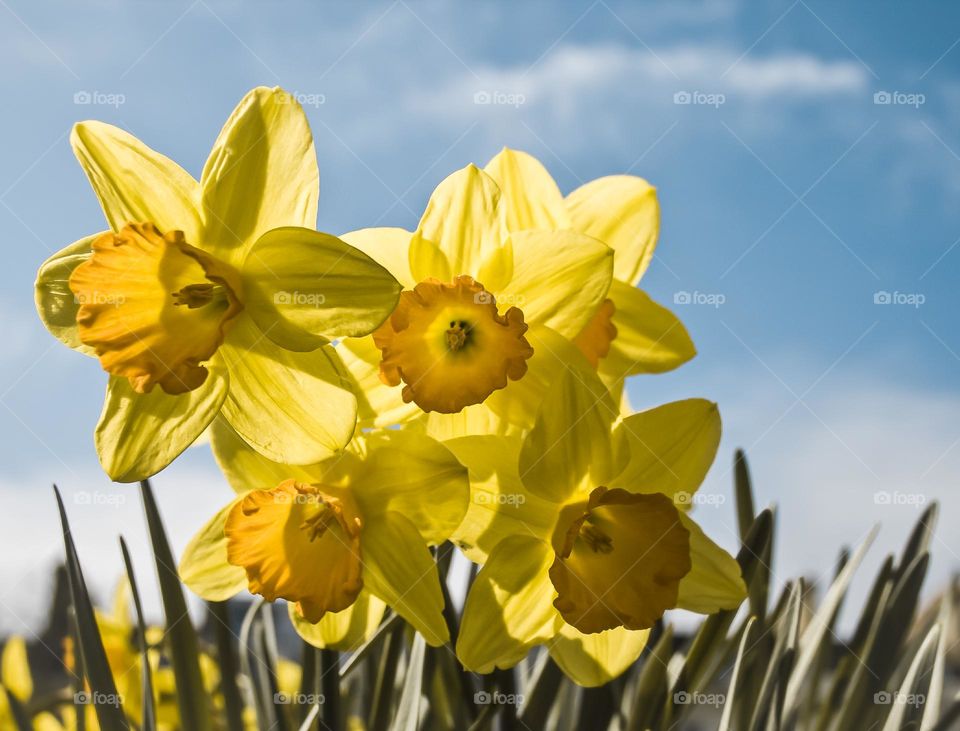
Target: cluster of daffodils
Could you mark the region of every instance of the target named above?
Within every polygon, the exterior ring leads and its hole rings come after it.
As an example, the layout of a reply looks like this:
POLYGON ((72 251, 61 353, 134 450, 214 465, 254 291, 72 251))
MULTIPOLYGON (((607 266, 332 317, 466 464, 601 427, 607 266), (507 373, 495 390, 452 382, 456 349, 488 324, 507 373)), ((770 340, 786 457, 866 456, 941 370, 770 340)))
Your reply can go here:
POLYGON ((614 176, 594 180, 564 197, 542 164, 525 153, 505 149, 482 169, 471 165, 448 176, 433 193, 415 231, 371 227, 337 236, 316 231, 319 175, 309 124, 294 97, 279 89, 257 88, 240 101, 215 143, 199 180, 122 130, 92 121, 76 125, 71 142, 104 210, 109 229, 78 240, 41 265, 36 288, 38 312, 51 333, 71 347, 97 359, 110 378, 94 441, 104 470, 116 481, 137 481, 155 474, 203 437, 236 494, 200 531, 185 551, 180 570, 184 582, 205 599, 223 600, 247 590, 268 600, 286 599, 294 629, 315 646, 350 651, 371 636, 388 610, 399 614, 433 646, 451 641, 433 548, 449 540, 481 568, 467 595, 455 647, 463 666, 478 673, 514 666, 533 647, 543 644, 573 681, 599 685, 620 674, 640 655, 652 625, 673 607, 706 613, 737 607, 746 593, 738 564, 689 517, 692 498, 713 461, 721 430, 716 405, 696 398, 632 414, 623 386, 629 376, 670 371, 691 358, 695 351, 681 322, 636 287, 651 261, 660 225, 655 189, 638 177, 614 176))

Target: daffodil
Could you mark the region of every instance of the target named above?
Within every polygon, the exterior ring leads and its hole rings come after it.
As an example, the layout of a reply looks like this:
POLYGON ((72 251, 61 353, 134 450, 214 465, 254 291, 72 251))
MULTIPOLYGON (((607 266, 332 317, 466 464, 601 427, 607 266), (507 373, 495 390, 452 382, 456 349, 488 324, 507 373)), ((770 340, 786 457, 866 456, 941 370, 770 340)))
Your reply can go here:
MULTIPOLYGON (((505 148, 483 168, 498 184, 507 212, 507 226, 511 232, 531 229, 580 232, 608 244, 614 251, 613 280, 603 303, 573 339, 616 396, 621 392, 625 377, 643 373, 659 373, 673 369, 692 358, 696 351, 684 326, 676 316, 636 287, 652 260, 659 234, 660 216, 655 187, 639 177, 628 175, 607 176, 586 183, 565 197, 543 165, 529 154, 505 148)), ((561 255, 559 239, 545 239, 557 242, 557 249, 548 256, 561 255)))
POLYGON ((613 271, 613 251, 601 241, 574 230, 561 231, 511 226, 515 214, 494 178, 471 164, 446 178, 434 191, 415 232, 394 228, 365 229, 346 234, 342 238, 382 263, 404 286, 397 308, 372 337, 343 342, 338 346, 361 394, 361 413, 371 424, 388 425, 430 413, 433 435, 439 424, 456 424, 456 418, 482 419, 506 426, 529 427, 543 388, 566 359, 565 347, 588 325, 608 295, 613 271))
POLYGON ((40 268, 36 289, 37 308, 48 329, 68 346, 96 357, 110 376, 104 408, 95 433, 96 448, 106 472, 117 481, 136 481, 158 472, 194 441, 220 413, 247 442, 270 458, 300 464, 315 463, 339 451, 354 433, 357 406, 344 368, 327 338, 364 335, 379 326, 394 308, 400 289, 394 278, 369 257, 335 237, 315 231, 320 178, 307 117, 292 96, 279 89, 256 88, 244 97, 220 132, 198 182, 176 164, 121 129, 98 122, 81 122, 72 129, 71 144, 104 210, 110 230, 81 239, 48 259, 40 268))
POLYGON ((467 597, 456 653, 467 669, 482 673, 515 665, 535 645, 544 644, 567 675, 581 685, 597 686, 620 674, 641 654, 652 625, 669 609, 682 608, 706 614, 738 606, 746 592, 737 562, 705 535, 688 514, 695 492, 713 460, 720 436, 720 419, 714 403, 696 399, 672 403, 621 419, 612 397, 592 369, 584 367, 568 371, 549 387, 533 428, 523 439, 486 435, 461 437, 445 443, 470 470, 473 494, 469 511, 455 538, 471 559, 484 563, 467 597))
POLYGON ((358 436, 347 451, 314 466, 294 467, 272 462, 250 448, 220 419, 210 432, 213 451, 229 482, 239 494, 201 529, 186 549, 180 568, 181 579, 196 593, 207 600, 224 600, 247 588, 269 600, 286 599, 295 628, 313 645, 351 650, 374 630, 389 605, 435 646, 450 639, 442 614, 443 602, 436 566, 428 547, 445 541, 460 523, 467 508, 469 488, 466 470, 442 444, 420 434, 396 430, 358 436))

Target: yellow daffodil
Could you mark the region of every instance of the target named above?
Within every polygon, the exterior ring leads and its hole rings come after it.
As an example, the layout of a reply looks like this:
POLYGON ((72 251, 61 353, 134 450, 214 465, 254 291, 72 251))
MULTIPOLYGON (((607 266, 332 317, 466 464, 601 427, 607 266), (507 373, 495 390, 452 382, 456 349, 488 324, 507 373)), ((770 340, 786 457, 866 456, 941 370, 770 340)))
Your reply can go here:
MULTIPOLYGON (((434 416, 456 414, 526 427, 531 424, 542 388, 565 358, 562 348, 587 327, 609 293, 614 254, 607 245, 579 231, 537 230, 534 225, 521 229, 510 225, 515 214, 494 178, 471 164, 445 179, 435 190, 414 233, 394 228, 366 229, 343 235, 344 239, 382 263, 404 286, 397 309, 371 337, 342 343, 339 347, 362 396, 361 415, 380 426, 401 422, 426 412, 434 416)), ((432 418, 434 426, 445 418, 432 418)))
POLYGON ((435 646, 448 641, 448 631, 442 615, 443 600, 436 566, 427 546, 444 542, 460 524, 467 507, 469 488, 466 470, 444 446, 420 434, 394 430, 358 436, 346 452, 313 466, 292 467, 270 461, 247 446, 223 420, 216 421, 210 439, 217 460, 238 495, 203 527, 187 548, 179 568, 183 582, 207 600, 224 600, 246 588, 270 600, 287 599, 294 626, 307 641, 322 647, 353 649, 377 627, 387 605, 394 609, 435 646))
MULTIPOLYGON (((615 394, 619 394, 625 378, 634 374, 664 372, 677 367, 692 358, 696 351, 682 323, 669 310, 655 302, 636 286, 652 260, 659 233, 659 208, 655 188, 641 178, 625 175, 603 177, 586 183, 564 198, 557 185, 542 164, 529 154, 505 148, 483 168, 497 183, 506 202, 508 229, 513 232, 527 229, 573 231, 588 235, 607 244, 614 250, 613 281, 603 303, 573 339, 615 394)), ((547 256, 560 255, 560 239, 554 239, 558 248, 547 256)))
POLYGON ((686 512, 716 453, 721 425, 715 404, 698 399, 676 402, 618 420, 618 407, 595 373, 585 366, 571 369, 549 387, 532 431, 523 439, 487 435, 462 437, 445 443, 471 471, 472 505, 455 537, 471 559, 484 563, 467 598, 456 652, 467 669, 483 673, 516 665, 533 645, 545 644, 562 669, 579 684, 600 685, 624 671, 642 652, 652 625, 667 609, 682 608, 706 614, 739 606, 746 593, 737 562, 705 535, 686 512))
POLYGON ((176 164, 119 128, 97 122, 79 122, 71 135, 72 146, 102 205, 110 230, 81 239, 47 260, 40 268, 36 289, 38 312, 50 331, 69 346, 96 357, 110 376, 104 408, 94 437, 104 470, 116 481, 136 481, 159 471, 191 444, 220 413, 247 442, 270 458, 296 464, 315 463, 341 450, 354 432, 357 406, 342 364, 326 338, 364 335, 377 328, 394 308, 401 288, 392 276, 369 257, 335 237, 315 231, 320 181, 311 134, 305 115, 293 97, 280 89, 257 88, 244 97, 220 133, 198 182, 176 164))

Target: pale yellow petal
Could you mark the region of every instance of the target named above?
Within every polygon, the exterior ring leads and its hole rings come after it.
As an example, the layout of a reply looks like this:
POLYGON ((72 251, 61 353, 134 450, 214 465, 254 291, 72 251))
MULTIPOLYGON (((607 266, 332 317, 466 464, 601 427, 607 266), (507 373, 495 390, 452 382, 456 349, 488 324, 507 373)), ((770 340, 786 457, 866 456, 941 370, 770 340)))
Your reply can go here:
POLYGON ((498 301, 521 308, 528 323, 547 325, 570 339, 576 336, 590 320, 607 295, 612 279, 614 258, 612 249, 600 241, 573 231, 524 231, 511 234, 514 262, 512 279, 504 292, 497 293, 498 301))
POLYGON ((279 348, 263 335, 249 318, 240 316, 219 351, 230 372, 230 393, 223 406, 224 416, 241 437, 269 459, 286 464, 312 464, 338 453, 352 437, 356 420, 356 401, 338 357, 330 345, 305 353, 296 353, 279 348))
POLYGON ((466 669, 483 674, 491 672, 496 668, 510 668, 517 664, 533 646, 552 639, 563 623, 552 603, 556 595, 547 573, 555 555, 549 545, 529 535, 516 535, 503 540, 493 549, 488 560, 478 574, 467 596, 456 648, 457 656, 466 669))
POLYGON ((180 580, 196 594, 207 601, 224 601, 244 591, 247 586, 247 578, 243 567, 230 564, 227 559, 227 540, 224 534, 224 526, 227 516, 241 498, 237 498, 229 503, 211 518, 190 541, 183 552, 179 567, 180 580))
POLYGON ((358 415, 361 427, 386 427, 407 422, 422 414, 420 408, 413 402, 405 402, 402 397, 402 387, 386 385, 380 378, 380 362, 383 354, 376 346, 372 337, 342 339, 335 347, 336 351, 347 370, 354 391, 358 401, 358 415))
POLYGON ((212 149, 201 176, 204 219, 208 249, 231 262, 241 261, 244 250, 266 231, 282 226, 316 227, 319 192, 319 173, 310 127, 301 106, 292 95, 279 88, 256 87, 242 99, 226 122, 212 149))
POLYGON ((146 146, 134 136, 117 127, 97 121, 85 121, 74 126, 71 136, 71 145, 99 200, 111 229, 118 231, 129 222, 151 222, 164 232, 175 230, 183 231, 186 239, 203 249, 207 247, 201 237, 202 227, 198 211, 200 192, 199 184, 176 163, 146 146))
POLYGON ((92 242, 104 234, 103 232, 81 239, 58 252, 43 262, 39 268, 35 285, 35 304, 41 320, 49 332, 69 347, 85 354, 95 356, 95 350, 80 341, 77 330, 77 314, 80 306, 68 283, 71 275, 76 268, 90 258, 92 242))
POLYGON ((505 209, 508 229, 514 231, 529 229, 552 230, 570 228, 570 220, 561 192, 547 170, 536 158, 525 152, 504 148, 485 166, 484 171, 494 178, 500 188, 505 209))
POLYGON ((248 444, 229 424, 222 416, 214 420, 209 429, 212 452, 222 472, 235 492, 242 494, 252 489, 271 489, 287 479, 293 479, 308 484, 321 481, 323 471, 315 465, 286 465, 270 460, 248 444))
POLYGON ((659 234, 660 216, 655 188, 644 180, 633 176, 617 175, 589 181, 565 198, 574 229, 604 242, 616 251, 614 274, 616 278, 630 284, 637 284, 651 261, 659 234))
POLYGON ((170 395, 157 387, 145 395, 134 391, 127 378, 110 376, 105 402, 95 433, 95 443, 101 464, 112 480, 119 482, 133 482, 148 478, 163 469, 196 440, 219 412, 227 397, 229 379, 224 369, 210 366, 208 378, 199 388, 180 395, 170 395))
POLYGON ((679 608, 703 614, 709 614, 722 610, 736 609, 745 598, 747 591, 738 562, 727 552, 721 548, 705 534, 698 524, 685 514, 680 513, 681 521, 690 533, 690 542, 692 569, 680 582, 678 601, 679 608))
POLYGON ((611 480, 609 486, 623 488, 632 492, 659 492, 673 498, 677 508, 688 509, 694 501, 693 497, 713 462, 719 443, 721 432, 720 414, 716 404, 703 399, 689 399, 670 403, 626 417, 616 428, 614 439, 626 462, 625 468, 611 480))
POLYGON ((372 637, 378 628, 386 609, 386 603, 366 590, 361 590, 354 604, 339 612, 327 612, 318 623, 312 624, 305 619, 297 612, 293 603, 288 603, 288 612, 293 628, 302 639, 314 647, 347 652, 355 651, 372 637))
POLYGON ((569 678, 579 685, 586 687, 599 687, 619 676, 639 658, 648 641, 650 630, 633 631, 621 627, 594 634, 584 634, 565 624, 556 638, 548 645, 551 656, 569 678))
POLYGON ((416 283, 410 270, 409 253, 412 232, 399 228, 384 227, 362 229, 342 234, 339 238, 366 254, 388 270, 406 289, 412 289, 416 283))

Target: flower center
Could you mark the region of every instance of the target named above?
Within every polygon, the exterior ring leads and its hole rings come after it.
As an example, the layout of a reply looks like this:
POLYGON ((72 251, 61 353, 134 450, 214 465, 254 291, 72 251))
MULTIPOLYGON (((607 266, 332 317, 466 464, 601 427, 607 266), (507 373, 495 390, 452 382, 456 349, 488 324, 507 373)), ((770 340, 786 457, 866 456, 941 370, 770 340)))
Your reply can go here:
POLYGON ((608 355, 612 342, 616 339, 618 332, 612 320, 615 313, 615 306, 612 300, 606 298, 591 319, 579 334, 572 341, 587 358, 594 369, 598 368, 599 361, 608 355))
POLYGON ((242 311, 239 276, 227 265, 186 242, 181 231, 169 231, 163 235, 152 223, 129 223, 118 233, 106 233, 93 241, 91 258, 76 268, 68 281, 79 307, 77 316, 78 336, 83 343, 94 348, 104 369, 112 374, 127 377, 135 391, 146 394, 158 383, 166 393, 177 394, 196 389, 206 380, 207 370, 201 363, 210 359, 219 347, 232 320, 242 311))
POLYGON ((494 298, 480 283, 462 274, 449 283, 428 279, 401 293, 400 301, 392 315, 373 335, 375 344, 381 351, 380 375, 383 382, 392 386, 404 385, 402 395, 405 402, 414 402, 425 411, 456 413, 469 405, 481 403, 494 391, 505 387, 509 380, 522 379, 533 350, 524 336, 527 329, 521 309, 513 306, 501 315, 494 298))
POLYGON ((588 501, 567 506, 562 512, 552 539, 556 555, 549 574, 558 595, 553 603, 567 623, 584 633, 594 633, 621 626, 631 629, 648 629, 670 608, 676 606, 680 581, 691 569, 689 536, 672 501, 662 494, 635 494, 624 490, 598 487, 590 495, 588 501))
POLYGON ((279 597, 296 603, 300 614, 311 622, 318 622, 326 612, 338 612, 353 604, 362 587, 360 539, 362 522, 354 502, 347 490, 299 483, 293 480, 287 480, 271 490, 255 490, 247 494, 229 513, 223 530, 227 541, 228 562, 245 568, 251 593, 259 594, 272 601, 279 597))

